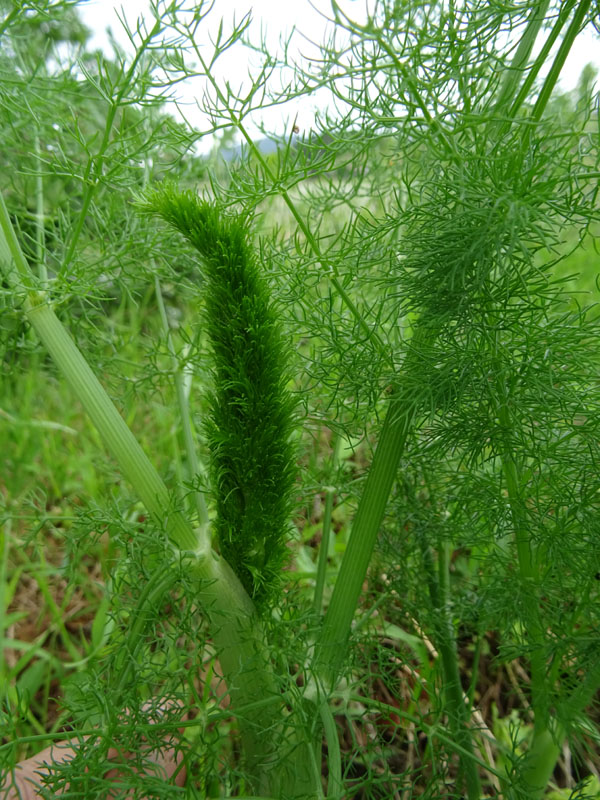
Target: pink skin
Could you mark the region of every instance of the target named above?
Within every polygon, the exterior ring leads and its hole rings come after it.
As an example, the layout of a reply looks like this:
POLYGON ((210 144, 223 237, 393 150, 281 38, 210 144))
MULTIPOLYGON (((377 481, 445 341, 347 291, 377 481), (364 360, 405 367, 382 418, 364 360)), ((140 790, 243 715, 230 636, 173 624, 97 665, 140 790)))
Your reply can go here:
MULTIPOLYGON (((49 773, 48 764, 59 764, 70 760, 76 754, 76 749, 67 742, 60 742, 50 746, 36 755, 17 764, 14 773, 14 781, 9 774, 0 785, 0 791, 8 789, 8 794, 2 794, 3 800, 35 800, 40 797, 39 793, 42 786, 41 777, 49 773)), ((183 754, 173 748, 168 747, 148 753, 150 761, 159 766, 167 779, 171 778, 177 770, 183 758, 183 754)), ((127 754, 119 753, 115 748, 111 748, 107 755, 107 766, 127 759, 127 754)), ((176 786, 183 786, 185 779, 185 769, 183 766, 175 775, 174 782, 176 786)), ((119 770, 117 766, 107 770, 105 777, 110 780, 119 777, 119 770)))

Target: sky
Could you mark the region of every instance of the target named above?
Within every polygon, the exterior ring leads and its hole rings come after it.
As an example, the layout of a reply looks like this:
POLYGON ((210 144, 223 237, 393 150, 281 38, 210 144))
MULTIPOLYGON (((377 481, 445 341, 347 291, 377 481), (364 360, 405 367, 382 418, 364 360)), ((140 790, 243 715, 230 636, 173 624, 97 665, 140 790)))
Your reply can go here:
MULTIPOLYGON (((215 34, 220 18, 230 23, 234 17, 239 21, 248 11, 252 11, 253 20, 249 37, 256 41, 260 39, 261 29, 270 47, 280 49, 280 42, 294 26, 296 30, 290 52, 292 59, 307 57, 316 52, 310 41, 321 42, 326 35, 326 23, 322 15, 330 11, 329 0, 227 0, 215 0, 214 7, 203 26, 205 41, 215 34)), ((112 52, 106 30, 109 24, 116 39, 125 50, 131 50, 131 45, 117 16, 117 12, 124 15, 132 26, 141 15, 148 17, 149 0, 85 0, 77 8, 86 26, 93 31, 92 47, 103 49, 109 56, 112 52)), ((564 90, 572 89, 577 83, 583 68, 590 61, 600 69, 600 37, 592 32, 587 31, 581 35, 571 53, 561 76, 560 87, 564 90)), ((300 129, 312 127, 311 122, 321 102, 318 96, 287 104, 285 109, 272 109, 263 113, 263 122, 269 130, 276 130, 297 117, 300 121, 300 129)), ((223 59, 221 77, 242 81, 249 68, 246 51, 236 47, 235 57, 223 59)), ((203 116, 196 107, 197 86, 182 85, 180 89, 185 113, 192 123, 202 129, 205 125, 203 116)), ((362 21, 367 3, 372 4, 372 0, 343 0, 339 3, 355 20, 362 21)), ((201 4, 190 3, 188 7, 201 4)))
MULTIPOLYGON (((214 36, 221 18, 231 27, 234 18, 239 22, 249 10, 252 14, 252 23, 249 33, 252 40, 258 42, 263 34, 271 49, 281 50, 281 36, 287 38, 293 27, 297 28, 293 41, 297 44, 290 51, 292 57, 302 57, 310 54, 317 55, 319 51, 305 38, 304 33, 311 39, 320 42, 325 34, 326 25, 322 14, 307 0, 215 0, 213 11, 208 15, 204 38, 208 45, 210 35, 214 36)), ((131 25, 141 15, 148 15, 149 0, 87 0, 77 7, 83 21, 94 34, 89 46, 103 49, 108 54, 112 53, 106 29, 109 24, 116 39, 123 48, 131 50, 131 45, 116 14, 124 14, 131 25)), ((289 129, 296 118, 304 120, 306 129, 312 127, 310 123, 319 105, 318 97, 306 98, 286 104, 285 110, 280 108, 267 110, 262 115, 266 129, 281 133, 284 127, 289 129)), ((249 68, 247 48, 237 47, 231 51, 232 57, 225 53, 219 60, 221 78, 231 79, 234 83, 243 79, 249 68)), ((196 107, 195 98, 199 87, 187 84, 177 88, 183 100, 182 109, 189 120, 202 130, 204 118, 196 107)), ((346 5, 361 11, 369 0, 346 0, 346 5)), ((316 0, 314 6, 321 6, 326 13, 330 6, 327 0, 316 0)), ((195 5, 189 2, 188 7, 195 5)))

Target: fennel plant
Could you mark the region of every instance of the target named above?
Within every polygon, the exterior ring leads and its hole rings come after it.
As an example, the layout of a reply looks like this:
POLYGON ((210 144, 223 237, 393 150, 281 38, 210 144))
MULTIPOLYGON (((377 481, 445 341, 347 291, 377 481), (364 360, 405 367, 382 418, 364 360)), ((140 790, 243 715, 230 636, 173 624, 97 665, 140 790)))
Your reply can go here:
MULTIPOLYGON (((25 743, 63 738, 66 723, 82 741, 76 759, 53 769, 43 790, 48 797, 69 785, 70 797, 106 796, 105 757, 114 741, 138 754, 122 781, 122 795, 182 796, 144 766, 143 738, 159 749, 161 732, 182 728, 189 796, 324 797, 544 797, 568 740, 574 752, 599 740, 592 703, 600 685, 598 615, 598 430, 596 314, 566 268, 597 233, 598 121, 592 86, 583 80, 576 105, 555 93, 560 71, 582 28, 595 24, 592 2, 530 2, 517 5, 378 2, 360 22, 333 0, 332 31, 316 63, 281 64, 264 44, 253 47, 263 61, 244 96, 216 77, 218 60, 245 41, 250 19, 220 29, 211 54, 199 45, 201 28, 216 10, 200 2, 188 14, 177 4, 156 3, 153 18, 131 33, 136 57, 92 58, 79 50, 81 74, 25 46, 30 27, 61 19, 73 27, 72 47, 85 42, 69 2, 44 3, 32 18, 23 8, 5 11, 4 118, 7 146, 17 165, 0 207, 6 353, 13 389, 19 384, 13 351, 21 349, 23 368, 64 378, 136 496, 101 492, 65 534, 71 553, 94 549, 98 527, 112 533, 116 549, 106 563, 112 589, 108 603, 100 603, 91 642, 74 642, 56 621, 70 654, 67 668, 54 667, 64 683, 64 710, 55 727, 40 730, 28 705, 34 678, 19 682, 26 665, 5 670, 3 754, 8 771, 25 743), (253 113, 303 96, 328 91, 332 104, 297 138, 291 120, 273 155, 264 154, 249 126, 253 113), (160 447, 133 416, 141 404, 169 407, 172 373, 177 373, 176 408, 186 442, 160 447), (297 473, 299 494, 326 496, 319 555, 289 533, 297 473), (209 131, 170 121, 160 105, 183 79, 201 83, 209 131), (201 135, 234 129, 244 146, 229 165, 186 153, 201 135), (484 672, 504 668, 520 700, 520 713, 503 715, 478 690, 484 672), (156 692, 178 701, 161 726, 144 724, 142 704, 156 692), (300 421, 317 442, 333 437, 331 465, 306 437, 298 443, 300 421), (43 93, 53 91, 68 120, 55 127, 43 93), (31 326, 55 364, 50 368, 24 324, 31 326), (167 316, 165 297, 185 319, 180 325, 167 316), (118 355, 138 338, 133 363, 118 355), (396 747, 410 754, 399 765, 388 755, 396 747), (19 733, 28 713, 37 735, 19 733), (357 445, 341 459, 341 441, 357 445), (338 524, 333 548, 324 535, 338 524), (18 102, 26 86, 31 103, 18 102)), ((4 547, 14 526, 29 518, 6 509, 4 547)))

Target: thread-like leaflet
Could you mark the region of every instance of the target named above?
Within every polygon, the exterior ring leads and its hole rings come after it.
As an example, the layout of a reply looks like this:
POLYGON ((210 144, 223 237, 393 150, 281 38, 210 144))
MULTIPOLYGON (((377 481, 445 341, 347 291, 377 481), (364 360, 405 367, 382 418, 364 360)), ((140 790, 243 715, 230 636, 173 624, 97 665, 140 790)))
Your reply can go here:
POLYGON ((286 534, 291 508, 291 495, 295 478, 295 454, 291 439, 294 423, 294 400, 286 386, 289 375, 282 331, 243 220, 229 215, 190 192, 182 192, 169 185, 162 185, 144 195, 144 210, 157 214, 182 233, 202 256, 201 268, 206 294, 204 319, 213 354, 213 387, 210 397, 210 417, 205 427, 210 454, 210 473, 217 513, 215 528, 220 550, 260 610, 271 607, 280 589, 282 569, 287 559, 286 534))

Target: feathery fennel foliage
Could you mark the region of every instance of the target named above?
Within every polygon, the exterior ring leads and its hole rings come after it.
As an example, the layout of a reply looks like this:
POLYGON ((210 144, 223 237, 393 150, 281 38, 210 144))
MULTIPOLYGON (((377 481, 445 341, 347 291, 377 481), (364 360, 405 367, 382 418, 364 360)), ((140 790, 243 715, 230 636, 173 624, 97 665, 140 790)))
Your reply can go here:
POLYGON ((202 201, 190 192, 180 193, 170 186, 146 193, 144 210, 158 214, 184 235, 201 255, 205 308, 200 325, 204 322, 214 361, 214 385, 210 401, 210 421, 205 425, 210 458, 211 484, 215 494, 216 511, 215 528, 220 551, 235 571, 248 593, 260 608, 271 608, 276 600, 289 554, 286 544, 291 508, 291 497, 296 471, 291 440, 294 401, 287 387, 288 375, 280 326, 256 262, 256 256, 247 242, 248 230, 240 219, 225 216, 219 208, 202 201))

